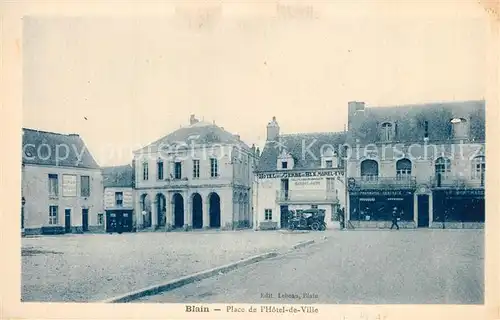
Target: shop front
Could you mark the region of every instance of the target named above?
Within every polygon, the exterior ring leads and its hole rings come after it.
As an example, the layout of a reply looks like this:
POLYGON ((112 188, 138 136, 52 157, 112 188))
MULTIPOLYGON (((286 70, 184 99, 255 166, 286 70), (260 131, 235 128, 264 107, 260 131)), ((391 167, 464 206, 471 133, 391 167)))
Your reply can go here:
POLYGON ((133 224, 133 210, 106 210, 106 232, 112 233, 115 232, 119 233, 126 232, 131 232, 133 224))
POLYGON ((349 220, 352 226, 365 227, 380 227, 378 228, 390 227, 394 207, 399 212, 401 220, 401 224, 406 227, 414 227, 414 190, 362 190, 360 191, 351 191, 349 195, 350 205, 350 213, 349 220))
POLYGON ((444 190, 433 190, 433 227, 456 228, 467 228, 480 227, 485 221, 485 208, 484 189, 448 189, 444 190))

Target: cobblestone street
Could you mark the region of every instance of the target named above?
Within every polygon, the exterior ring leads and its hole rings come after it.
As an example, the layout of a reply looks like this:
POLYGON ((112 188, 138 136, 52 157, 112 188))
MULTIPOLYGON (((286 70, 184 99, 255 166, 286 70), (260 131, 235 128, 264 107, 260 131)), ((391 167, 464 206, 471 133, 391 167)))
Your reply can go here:
POLYGON ((158 232, 118 234, 99 234, 48 236, 22 239, 22 301, 50 301, 54 302, 69 301, 77 302, 102 300, 204 270, 219 266, 271 250, 285 250, 299 242, 305 240, 322 238, 324 233, 306 233, 290 234, 272 231, 268 232, 240 231, 232 232, 205 231, 207 232, 176 232, 166 233, 158 232))
POLYGON ((482 230, 427 230, 417 230, 383 231, 379 230, 365 231, 327 232, 328 236, 327 241, 306 247, 287 255, 267 260, 215 277, 196 282, 163 294, 143 298, 137 302, 199 303, 318 303, 341 304, 482 304, 484 299, 484 234, 482 230))

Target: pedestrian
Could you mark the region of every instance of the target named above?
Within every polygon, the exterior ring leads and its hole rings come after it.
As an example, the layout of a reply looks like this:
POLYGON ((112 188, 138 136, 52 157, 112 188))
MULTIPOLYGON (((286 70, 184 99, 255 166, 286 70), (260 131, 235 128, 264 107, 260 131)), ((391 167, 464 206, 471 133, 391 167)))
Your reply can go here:
POLYGON ((392 213, 392 224, 390 228, 392 230, 395 225, 398 231, 399 230, 399 226, 397 222, 398 222, 399 218, 399 216, 398 212, 397 207, 394 207, 392 213))
POLYGON ((340 224, 341 230, 344 230, 345 228, 345 213, 344 208, 341 208, 338 213, 339 215, 340 220, 340 224))

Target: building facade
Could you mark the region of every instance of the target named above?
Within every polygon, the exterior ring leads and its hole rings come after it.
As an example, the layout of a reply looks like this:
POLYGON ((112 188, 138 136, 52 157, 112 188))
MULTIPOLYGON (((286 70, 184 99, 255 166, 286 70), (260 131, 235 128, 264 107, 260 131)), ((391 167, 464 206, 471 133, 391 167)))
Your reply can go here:
POLYGON ((335 228, 339 226, 339 218, 337 213, 345 206, 345 194, 344 163, 341 156, 343 145, 345 141, 345 132, 331 133, 280 134, 280 128, 274 116, 272 121, 268 123, 266 144, 259 159, 259 165, 255 173, 255 186, 256 228, 263 229, 286 228, 288 224, 288 211, 314 208, 325 209, 327 228, 335 228))
POLYGON ((25 234, 56 234, 67 233, 104 232, 103 215, 103 182, 101 170, 79 136, 75 134, 63 134, 27 129, 23 129, 22 148, 22 203, 21 224, 25 234))
POLYGON ((348 187, 348 218, 350 227, 373 227, 382 228, 391 226, 391 214, 394 207, 401 214, 400 226, 407 228, 427 227, 440 228, 482 228, 485 220, 484 188, 485 184, 485 101, 465 101, 461 102, 438 103, 392 107, 366 107, 363 102, 349 102, 348 107, 347 165, 348 187))
POLYGON ((225 229, 250 228, 252 224, 252 173, 257 161, 254 147, 250 148, 235 135, 214 124, 199 121, 192 115, 188 126, 179 129, 134 153, 135 173, 135 223, 138 230, 157 230, 216 228, 225 229))
POLYGON ((104 207, 106 214, 104 222, 106 232, 129 232, 133 231, 134 211, 134 203, 135 205, 133 185, 134 187, 134 171, 131 165, 121 166, 107 167, 103 168, 104 190, 104 207))

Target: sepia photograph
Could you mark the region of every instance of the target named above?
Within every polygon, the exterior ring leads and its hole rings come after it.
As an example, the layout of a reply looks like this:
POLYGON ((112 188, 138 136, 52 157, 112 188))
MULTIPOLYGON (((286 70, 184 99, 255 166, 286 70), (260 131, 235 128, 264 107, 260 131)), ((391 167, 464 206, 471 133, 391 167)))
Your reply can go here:
MULTIPOLYGON (((178 304, 181 318, 299 315, 328 317, 322 307, 375 305, 486 306, 497 290, 488 291, 487 268, 495 263, 485 249, 497 193, 493 168, 486 176, 487 153, 496 148, 494 132, 486 141, 487 121, 494 125, 498 100, 493 100, 489 72, 498 67, 490 57, 492 30, 499 27, 491 13, 478 1, 397 2, 361 1, 274 1, 254 5, 220 1, 178 2, 150 5, 157 14, 139 14, 140 4, 121 14, 90 14, 77 5, 71 14, 57 14, 56 5, 19 16, 21 38, 16 40, 20 64, 19 127, 16 123, 13 152, 21 155, 11 170, 17 184, 11 186, 18 210, 3 217, 10 223, 19 261, 19 309, 25 304, 83 303, 89 306, 119 304, 141 308, 178 304)), ((390 319, 386 313, 350 319, 390 319)))

